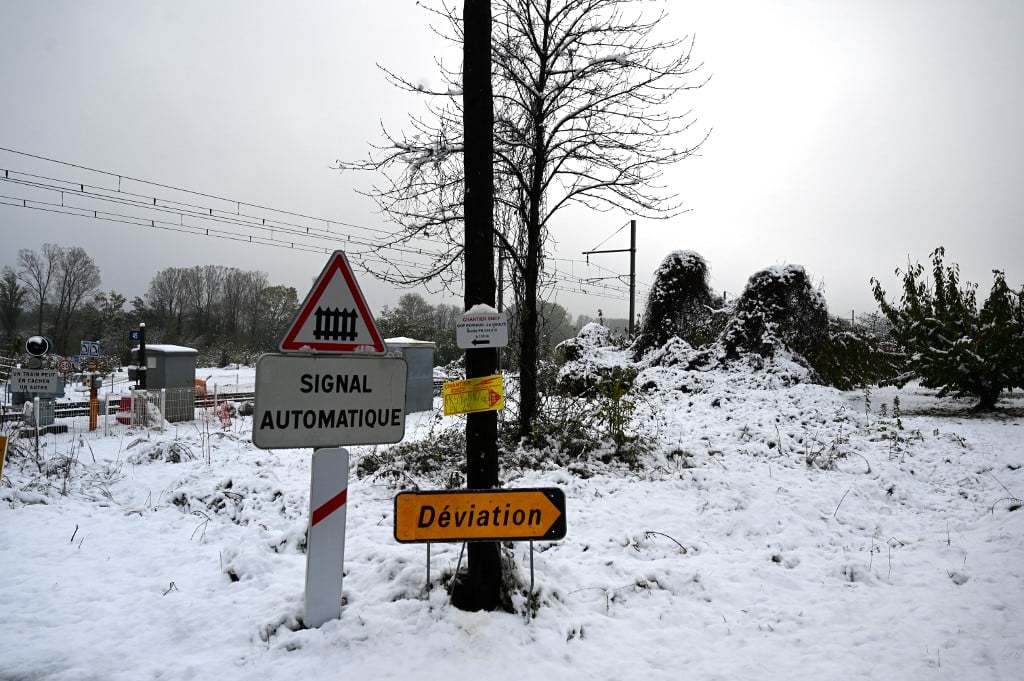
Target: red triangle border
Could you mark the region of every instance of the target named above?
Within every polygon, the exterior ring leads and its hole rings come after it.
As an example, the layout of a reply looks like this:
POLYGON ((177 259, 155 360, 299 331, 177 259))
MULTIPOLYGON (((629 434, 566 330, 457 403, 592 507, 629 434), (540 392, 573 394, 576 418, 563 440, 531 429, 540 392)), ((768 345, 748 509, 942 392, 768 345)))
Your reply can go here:
POLYGON ((308 350, 322 352, 370 354, 386 352, 386 347, 382 339, 345 255, 343 251, 335 251, 308 295, 298 313, 278 346, 282 352, 302 352, 308 350), (340 271, 352 295, 356 307, 365 322, 372 341, 373 351, 365 350, 371 344, 361 343, 319 342, 297 342, 296 337, 323 295, 324 291, 335 275, 335 271, 340 271))

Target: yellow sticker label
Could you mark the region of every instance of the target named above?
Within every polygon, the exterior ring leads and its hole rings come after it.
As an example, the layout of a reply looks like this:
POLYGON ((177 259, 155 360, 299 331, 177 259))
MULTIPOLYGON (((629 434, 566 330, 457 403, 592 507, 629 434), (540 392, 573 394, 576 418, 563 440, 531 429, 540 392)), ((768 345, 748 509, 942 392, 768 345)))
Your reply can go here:
POLYGON ((444 383, 442 388, 443 406, 443 412, 445 416, 487 411, 495 411, 504 409, 505 404, 504 399, 503 378, 501 374, 483 377, 444 383))

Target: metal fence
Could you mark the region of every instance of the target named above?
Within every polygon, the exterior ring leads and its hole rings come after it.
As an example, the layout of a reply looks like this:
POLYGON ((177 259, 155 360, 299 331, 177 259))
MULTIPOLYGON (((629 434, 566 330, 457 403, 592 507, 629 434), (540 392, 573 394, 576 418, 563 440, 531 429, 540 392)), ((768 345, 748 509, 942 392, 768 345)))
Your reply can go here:
POLYGON ((233 404, 253 400, 253 393, 232 393, 228 394, 204 393, 197 395, 193 389, 132 390, 125 394, 111 394, 99 396, 95 403, 83 402, 62 403, 36 398, 19 406, 4 405, 0 419, 0 427, 8 436, 25 442, 38 453, 41 447, 54 450, 66 443, 89 439, 147 432, 161 432, 167 430, 169 424, 192 421, 207 422, 211 425, 228 428, 233 414, 233 404))

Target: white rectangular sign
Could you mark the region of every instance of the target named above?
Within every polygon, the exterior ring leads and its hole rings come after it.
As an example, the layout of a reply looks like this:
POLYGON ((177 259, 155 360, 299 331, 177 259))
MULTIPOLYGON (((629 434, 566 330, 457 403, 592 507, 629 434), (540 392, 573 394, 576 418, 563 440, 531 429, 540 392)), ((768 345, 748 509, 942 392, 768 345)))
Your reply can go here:
POLYGON ((499 347, 504 347, 508 345, 508 323, 506 315, 501 312, 468 312, 461 315, 456 321, 456 339, 458 347, 464 349, 499 347))
POLYGON ((64 388, 63 379, 60 375, 59 371, 55 370, 12 368, 9 385, 11 392, 57 394, 63 394, 64 388))
POLYGON ((405 432, 405 407, 407 380, 407 364, 403 358, 366 355, 336 355, 265 354, 257 362, 252 438, 253 445, 265 449, 299 447, 332 447, 345 445, 394 443, 403 439, 405 432))

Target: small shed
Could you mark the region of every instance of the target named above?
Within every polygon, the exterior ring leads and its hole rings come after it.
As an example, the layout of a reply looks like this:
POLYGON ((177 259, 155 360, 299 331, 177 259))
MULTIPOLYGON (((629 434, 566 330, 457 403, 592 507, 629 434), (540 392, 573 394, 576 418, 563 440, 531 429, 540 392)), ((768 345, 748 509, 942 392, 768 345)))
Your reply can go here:
POLYGON ((166 389, 166 412, 163 417, 169 422, 192 421, 195 417, 195 387, 197 350, 183 346, 159 344, 146 344, 146 389, 166 389))
POLYGON ((428 411, 433 408, 433 376, 435 343, 403 337, 384 339, 388 351, 400 354, 406 361, 408 368, 405 413, 428 411))

